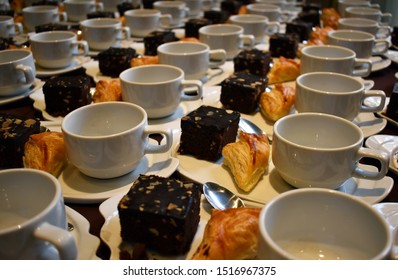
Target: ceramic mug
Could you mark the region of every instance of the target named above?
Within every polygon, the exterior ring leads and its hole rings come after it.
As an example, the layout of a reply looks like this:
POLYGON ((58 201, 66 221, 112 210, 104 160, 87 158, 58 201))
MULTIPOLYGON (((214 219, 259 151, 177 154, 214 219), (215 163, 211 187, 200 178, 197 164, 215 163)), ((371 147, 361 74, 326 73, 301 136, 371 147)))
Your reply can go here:
POLYGON ((384 24, 390 25, 392 18, 392 14, 390 13, 382 13, 379 9, 375 8, 367 7, 349 7, 345 9, 345 13, 346 17, 364 18, 371 19, 384 24))
POLYGON ((281 7, 276 5, 258 2, 259 3, 254 3, 246 5, 247 13, 250 14, 254 14, 266 16, 269 20, 269 21, 274 22, 274 21, 278 22, 282 22, 286 21, 289 17, 288 13, 282 11, 281 7))
POLYGON ((346 16, 345 11, 346 8, 351 7, 370 7, 379 9, 380 7, 381 6, 377 3, 370 3, 370 1, 366 0, 339 0, 337 4, 337 6, 339 14, 342 18, 346 16))
POLYGON ((55 68, 64 68, 69 66, 73 61, 73 56, 85 56, 88 52, 88 45, 86 41, 81 40, 77 40, 77 36, 74 32, 64 31, 50 31, 33 34, 30 38, 31 47, 34 59, 39 66, 52 69, 55 68))
POLYGON ((16 24, 14 21, 13 17, 4 15, 5 16, 0 15, 0 37, 8 37, 21 34, 23 33, 23 28, 22 24, 18 22, 16 24))
POLYGON ((345 47, 328 45, 318 45, 316 46, 307 46, 302 49, 302 52, 300 70, 301 74, 312 72, 334 72, 348 75, 365 77, 371 74, 372 66, 372 60, 356 58, 355 52, 345 47))
POLYGON ((355 119, 360 112, 379 112, 383 110, 386 100, 386 96, 384 92, 380 90, 365 90, 364 84, 355 78, 347 75, 329 72, 311 72, 299 76, 296 80, 296 91, 295 108, 299 113, 306 112, 314 112, 330 114, 344 118, 351 121, 355 119), (364 104, 365 98, 374 97, 381 101, 376 105, 368 105, 364 104))
POLYGON ((212 68, 218 67, 224 64, 226 60, 226 53, 224 49, 218 49, 210 50, 208 45, 198 42, 171 42, 162 44, 157 49, 159 63, 162 64, 172 65, 181 68, 184 72, 185 78, 190 80, 194 79, 196 80, 204 78, 209 69, 212 68))
POLYGON ((130 29, 132 36, 140 37, 144 37, 161 27, 166 28, 170 26, 172 22, 172 18, 170 14, 161 14, 160 10, 152 9, 133 9, 125 12, 124 15, 126 24, 130 29))
POLYGON ((148 117, 153 119, 166 117, 172 115, 178 107, 181 101, 192 101, 199 100, 203 94, 203 85, 201 81, 197 80, 185 80, 183 70, 175 66, 160 64, 155 65, 149 65, 134 67, 126 70, 121 73, 119 77, 121 81, 122 91, 122 100, 133 103, 143 107, 147 113, 148 117), (183 90, 186 88, 194 88, 198 93, 194 95, 188 94, 183 90))
POLYGON ((102 2, 97 2, 94 0, 89 1, 85 0, 65 0, 63 4, 69 20, 75 22, 83 21, 83 20, 87 19, 87 14, 92 13, 98 11, 103 11, 104 7, 102 2))
POLYGON ((388 154, 375 150, 362 147, 364 139, 362 131, 357 125, 343 118, 328 114, 318 113, 300 113, 286 116, 275 122, 272 144, 272 160, 276 170, 285 181, 296 188, 317 188, 337 189, 347 180, 353 177, 371 180, 378 180, 384 177, 388 170, 389 159, 388 154), (363 158, 369 158, 375 160, 374 166, 380 165, 380 170, 372 171, 367 170, 360 166, 358 161, 363 158))
POLYGON ((259 220, 258 259, 279 260, 283 259, 298 260, 374 260, 394 258, 398 258, 398 254, 394 253, 398 248, 394 243, 393 234, 383 216, 369 204, 356 197, 338 191, 313 188, 309 189, 301 189, 288 191, 277 196, 267 203, 260 213, 259 220))
POLYGON ((76 259, 77 255, 76 243, 72 234, 68 232, 65 208, 62 194, 62 190, 59 180, 47 172, 39 170, 26 168, 14 168, 16 169, 0 170, 1 193, 0 200, 0 259, 7 259, 11 260, 20 259, 24 260, 39 259, 76 259))
POLYGON ((33 56, 31 51, 22 49, 12 49, 0 51, 0 73, 2 73, 0 76, 0 96, 7 96, 16 95, 25 92, 33 85, 35 81, 36 69, 34 62, 33 56))
POLYGON ((114 101, 116 102, 103 102, 81 107, 69 113, 63 120, 61 128, 64 136, 65 144, 69 161, 79 170, 84 174, 91 177, 103 179, 113 178, 122 176, 134 170, 146 154, 159 153, 163 153, 168 151, 172 144, 172 134, 171 130, 161 129, 151 129, 148 125, 146 112, 142 107, 128 102, 114 101), (164 144, 160 145, 154 145, 149 143, 149 135, 159 133, 164 136, 165 140, 164 144))
POLYGON ((45 5, 38 5, 36 6, 29 6, 22 9, 23 21, 26 28, 28 32, 35 31, 35 27, 43 24, 61 22, 59 21, 66 22, 68 19, 66 12, 60 12, 57 6, 45 5))
POLYGON ((153 8, 161 11, 162 14, 170 14, 172 18, 171 26, 179 26, 183 24, 183 20, 187 17, 189 13, 189 9, 184 1, 157 1, 153 3, 153 8))
POLYGON ((348 18, 340 18, 338 21, 338 25, 337 29, 341 29, 356 30, 365 32, 370 33, 376 37, 377 38, 386 38, 391 35, 392 31, 392 27, 385 25, 383 25, 376 21, 371 19, 361 18, 350 17, 348 18))

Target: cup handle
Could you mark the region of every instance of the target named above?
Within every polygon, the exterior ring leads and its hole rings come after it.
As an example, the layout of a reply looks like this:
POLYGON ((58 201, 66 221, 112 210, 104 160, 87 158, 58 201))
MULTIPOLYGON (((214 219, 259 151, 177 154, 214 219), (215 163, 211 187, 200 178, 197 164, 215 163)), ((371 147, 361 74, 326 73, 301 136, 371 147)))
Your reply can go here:
POLYGON ((170 27, 172 24, 172 18, 171 14, 164 14, 160 15, 160 26, 166 28, 170 27))
POLYGON ((362 99, 363 100, 364 100, 369 97, 379 97, 380 99, 380 104, 379 102, 378 106, 368 106, 362 103, 361 106, 360 111, 363 112, 379 112, 383 110, 385 105, 386 97, 385 92, 381 90, 370 90, 365 92, 362 99))
POLYGON ((391 45, 391 44, 388 40, 382 39, 376 39, 373 47, 372 54, 373 55, 383 54, 383 53, 387 52, 391 45))
POLYGON ((188 17, 190 10, 190 8, 188 7, 186 7, 183 9, 184 13, 183 17, 185 18, 188 17))
POLYGON ((241 34, 239 37, 241 40, 243 47, 253 48, 255 44, 255 39, 254 35, 245 34, 241 34))
POLYGON ((226 51, 223 49, 215 49, 209 51, 210 62, 209 63, 209 67, 212 68, 218 67, 224 64, 225 64, 227 58, 226 51))
POLYGON ((33 69, 29 66, 23 65, 24 64, 20 64, 16 66, 16 69, 23 72, 25 77, 25 81, 24 84, 33 84, 35 79, 35 77, 33 69))
POLYGON ((193 87, 197 89, 197 94, 193 95, 187 95, 184 90, 181 96, 181 101, 192 101, 197 100, 202 98, 203 94, 203 84, 201 81, 197 80, 183 80, 181 83, 182 87, 185 88, 189 87, 193 87))
POLYGON ((390 13, 383 13, 381 17, 381 23, 384 24, 390 25, 390 24, 392 20, 392 14, 390 13))
POLYGON ((18 22, 19 23, 15 23, 13 24, 14 30, 14 35, 19 35, 23 33, 23 28, 22 24, 18 22))
POLYGON ((352 175, 357 178, 374 180, 378 180, 384 178, 388 171, 389 161, 389 155, 386 153, 377 150, 361 147, 358 152, 357 155, 358 157, 357 161, 358 161, 362 158, 369 158, 377 160, 380 164, 380 170, 376 171, 371 171, 365 170, 357 165, 356 168, 355 168, 352 175))
POLYGON ((381 25, 383 26, 380 26, 376 33, 376 37, 379 38, 388 38, 391 34, 393 30, 392 27, 385 25, 381 25))
POLYGON ((273 22, 269 22, 265 32, 267 34, 265 35, 270 35, 275 33, 279 33, 280 29, 280 23, 275 21, 271 21, 273 22))
POLYGON ((357 67, 361 67, 361 69, 359 70, 353 70, 352 75, 355 76, 365 77, 370 75, 371 73, 372 68, 372 64, 371 60, 367 59, 361 59, 355 58, 354 68, 357 67))
POLYGON ((130 30, 131 29, 127 26, 122 27, 118 28, 115 30, 119 33, 117 33, 117 38, 115 39, 120 40, 125 40, 129 39, 131 35, 130 30))
POLYGON ((173 143, 173 134, 171 129, 166 130, 152 129, 147 127, 144 131, 144 138, 146 138, 150 136, 148 135, 155 134, 160 134, 166 139, 166 143, 158 145, 154 145, 149 143, 149 141, 146 145, 144 154, 145 153, 163 153, 168 151, 171 147, 173 143))
POLYGON ((104 9, 103 3, 101 2, 97 2, 95 5, 96 12, 97 11, 103 11, 104 9))
POLYGON ((62 22, 66 22, 68 21, 68 17, 66 12, 59 12, 58 15, 60 21, 62 22))
POLYGON ((370 4, 369 7, 373 8, 380 9, 380 5, 377 3, 372 3, 374 4, 370 4))
POLYGON ((89 49, 87 41, 85 41, 81 40, 83 41, 78 41, 72 42, 72 45, 77 47, 77 51, 72 54, 75 56, 83 56, 88 54, 88 51, 89 49))
POLYGON ((55 246, 59 253, 61 259, 68 260, 72 260, 76 259, 77 255, 77 249, 75 241, 72 235, 66 230, 55 226, 48 223, 43 223, 34 231, 33 235, 37 238, 50 243, 55 246))

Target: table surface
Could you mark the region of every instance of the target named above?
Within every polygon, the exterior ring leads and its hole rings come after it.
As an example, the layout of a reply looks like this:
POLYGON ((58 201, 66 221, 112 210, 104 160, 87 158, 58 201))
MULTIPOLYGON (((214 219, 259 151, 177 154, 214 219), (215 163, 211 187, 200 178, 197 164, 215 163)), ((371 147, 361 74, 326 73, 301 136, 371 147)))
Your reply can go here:
MULTIPOLYGON (((85 217, 90 223, 90 233, 100 238, 100 233, 104 220, 99 211, 99 207, 100 203, 96 204, 80 204, 66 203, 66 205, 77 211, 85 217)), ((387 68, 371 74, 372 75, 365 79, 372 79, 375 83, 373 89, 383 90, 387 96, 391 95, 392 90, 394 83, 398 81, 395 77, 395 73, 398 72, 398 65, 393 63, 387 68)), ((43 119, 41 112, 38 111, 33 108, 33 101, 28 97, 27 97, 16 102, 4 105, 0 105, 0 113, 8 113, 21 116, 32 117, 43 119)), ((390 170, 387 175, 394 179, 394 186, 391 192, 382 202, 398 202, 398 176, 390 170)), ((106 244, 102 240, 96 255, 102 259, 109 259, 110 251, 106 244)), ((389 123, 387 125, 379 134, 383 134, 398 135, 398 128, 395 124, 389 123)), ((177 171, 171 176, 184 179, 177 171)))

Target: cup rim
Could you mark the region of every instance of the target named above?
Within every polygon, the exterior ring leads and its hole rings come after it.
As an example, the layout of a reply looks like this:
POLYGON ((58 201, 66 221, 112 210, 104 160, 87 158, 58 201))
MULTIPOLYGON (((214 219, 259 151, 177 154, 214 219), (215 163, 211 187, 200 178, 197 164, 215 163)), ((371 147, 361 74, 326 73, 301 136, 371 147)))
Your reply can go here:
POLYGON ((77 37, 77 35, 71 31, 59 30, 55 30, 53 31, 49 31, 37 33, 34 34, 28 39, 33 42, 46 43, 52 43, 68 41, 74 38, 76 39, 77 37), (60 34, 71 35, 67 38, 57 39, 56 40, 52 39, 50 40, 36 39, 42 36, 48 35, 52 35, 50 34, 60 34))
POLYGON ((267 22, 268 24, 269 18, 268 16, 257 14, 238 14, 234 15, 231 15, 229 19, 235 23, 244 23, 248 24, 252 23, 267 22), (239 20, 241 19, 252 19, 250 20, 239 20))
POLYGON ((0 66, 3 65, 7 65, 16 63, 20 63, 23 60, 30 57, 31 56, 33 57, 32 53, 30 50, 20 49, 6 49, 8 50, 4 50, 0 52, 4 54, 9 53, 25 53, 25 56, 22 57, 15 60, 3 62, 0 61, 0 66))
POLYGON ((345 18, 341 18, 337 21, 340 23, 347 24, 347 22, 349 22, 351 26, 360 27, 374 26, 378 27, 379 25, 377 21, 372 19, 357 17, 343 17, 345 18), (363 23, 368 23, 368 25, 367 25, 363 23), (361 22, 362 22, 362 24, 358 23, 361 22))
POLYGON ((349 200, 365 208, 369 213, 373 213, 376 218, 380 221, 387 235, 387 241, 382 251, 376 255, 371 259, 380 259, 389 254, 391 246, 393 245, 393 239, 392 234, 387 223, 382 215, 375 210, 371 205, 360 199, 352 196, 348 194, 335 190, 319 188, 299 188, 301 189, 296 189, 286 192, 280 194, 270 200, 262 209, 260 213, 259 220, 259 229, 261 238, 265 239, 268 244, 280 255, 287 259, 298 260, 298 258, 282 249, 269 235, 265 225, 265 219, 268 212, 271 207, 275 204, 287 197, 295 196, 300 195, 303 193, 309 193, 328 194, 342 199, 349 200))
POLYGON ((180 56, 184 56, 191 55, 199 54, 210 51, 210 49, 208 45, 201 42, 196 42, 180 41, 176 41, 174 42, 170 42, 159 45, 157 49, 158 52, 168 55, 180 56), (176 45, 185 45, 190 46, 188 45, 202 46, 203 48, 204 49, 194 51, 177 53, 179 52, 172 52, 166 49, 170 46, 174 46, 176 45))
POLYGON ((179 79, 184 79, 184 71, 180 68, 172 65, 164 64, 155 64, 151 65, 145 65, 134 67, 127 69, 120 73, 119 77, 122 83, 140 85, 158 85, 167 84, 171 82, 173 82, 179 79), (140 71, 143 69, 150 69, 159 68, 171 69, 179 73, 179 76, 173 79, 167 80, 168 81, 154 82, 143 82, 131 81, 127 79, 126 80, 126 76, 130 74, 131 72, 140 71))
POLYGON ((5 229, 0 229, 0 235, 9 233, 26 228, 35 223, 46 215, 47 215, 50 210, 55 207, 58 202, 58 198, 62 196, 62 190, 61 185, 57 178, 45 171, 40 170, 31 168, 14 168, 10 169, 0 170, 0 176, 3 174, 11 174, 28 173, 32 173, 41 176, 45 177, 52 182, 55 189, 54 195, 49 204, 47 205, 36 214, 25 221, 17 225, 12 226, 5 229))
POLYGON ((236 24, 224 23, 220 23, 216 24, 212 24, 201 27, 198 32, 201 34, 208 36, 225 36, 234 35, 238 33, 243 33, 243 28, 240 26, 236 24), (207 30, 211 29, 218 28, 220 27, 231 27, 236 29, 235 31, 231 31, 219 33, 210 32, 207 30))
POLYGON ((160 15, 161 13, 161 11, 157 9, 149 9, 145 8, 143 9, 134 9, 128 10, 123 14, 126 16, 131 17, 135 17, 144 18, 148 16, 148 15, 152 16, 153 15, 160 15))
POLYGON ((381 11, 378 9, 370 7, 356 6, 350 6, 352 7, 347 7, 345 10, 350 13, 354 12, 354 14, 366 15, 370 15, 381 14, 381 11))
POLYGON ((119 20, 111 18, 92 18, 90 19, 86 19, 82 21, 80 21, 80 26, 82 26, 88 28, 107 28, 116 26, 121 25, 121 22, 119 20), (100 25, 94 24, 97 22, 101 22, 101 24, 100 25))
POLYGON ((129 102, 121 101, 111 101, 107 102, 103 102, 91 104, 78 108, 72 111, 65 116, 61 124, 61 128, 62 132, 71 137, 82 139, 107 139, 122 136, 130 133, 135 130, 136 130, 147 122, 147 114, 145 110, 140 106, 129 102), (112 106, 115 107, 119 107, 123 106, 127 107, 131 107, 137 110, 141 113, 143 117, 141 121, 133 127, 132 127, 121 132, 116 133, 108 135, 94 136, 88 136, 77 134, 73 132, 68 129, 67 124, 70 118, 84 110, 94 110, 99 107, 106 107, 112 106))
POLYGON ((329 32, 328 35, 329 36, 334 39, 339 40, 341 40, 353 42, 364 42, 375 41, 376 39, 374 35, 368 32, 360 31, 361 30, 342 29, 338 29, 329 32), (364 38, 340 37, 337 36, 340 34, 357 34, 363 36, 364 38))
POLYGON ((58 9, 56 6, 48 5, 39 5, 35 6, 31 6, 25 7, 22 9, 22 12, 35 13, 46 13, 50 11, 58 11, 58 9))
POLYGON ((348 48, 340 46, 334 45, 309 45, 311 46, 306 46, 302 48, 301 52, 307 56, 312 58, 319 59, 326 59, 329 61, 333 61, 344 60, 348 58, 356 58, 356 56, 355 52, 348 48), (343 57, 324 57, 310 53, 308 53, 308 50, 317 49, 338 49, 346 52, 351 54, 343 57))

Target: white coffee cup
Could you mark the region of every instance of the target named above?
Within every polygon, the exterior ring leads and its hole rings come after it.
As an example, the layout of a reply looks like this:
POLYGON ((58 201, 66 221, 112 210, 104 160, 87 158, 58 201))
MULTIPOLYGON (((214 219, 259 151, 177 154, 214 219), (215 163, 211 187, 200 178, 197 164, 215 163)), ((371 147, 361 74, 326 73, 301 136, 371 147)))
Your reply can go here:
POLYGON ((39 5, 37 6, 31 6, 23 8, 22 11, 24 25, 28 32, 35 31, 35 27, 43 24, 61 22, 59 21, 66 22, 68 19, 66 12, 60 12, 57 6, 45 5, 39 5))
POLYGON ((387 52, 391 44, 389 40, 385 39, 376 39, 375 36, 370 33, 354 30, 336 30, 328 32, 327 36, 327 40, 328 44, 340 46, 348 48, 354 51, 357 58, 369 58, 373 55, 378 55, 383 54, 387 52))
POLYGON ((250 48, 254 47, 255 41, 255 37, 252 35, 247 35, 243 34, 243 29, 241 26, 233 24, 221 23, 223 24, 212 24, 204 26, 199 29, 199 40, 203 43, 207 44, 211 49, 224 49, 227 54, 227 59, 231 60, 236 56, 241 48, 246 47, 250 48))
POLYGON ((123 3, 124 2, 135 2, 130 0, 129 1, 123 0, 101 0, 101 2, 103 5, 103 11, 112 12, 116 12, 118 11, 117 7, 118 5, 123 3))
POLYGON ((296 80, 296 91, 295 108, 299 113, 308 112, 315 112, 335 115, 351 121, 355 119, 360 112, 379 112, 383 110, 385 104, 386 96, 384 92, 380 90, 365 90, 364 84, 356 78, 343 74, 328 72, 311 72, 299 76, 296 80), (376 105, 368 105, 364 104, 365 99, 371 97, 376 97, 380 102, 376 105))
POLYGON ((265 38, 265 35, 269 35, 274 33, 278 33, 280 29, 280 23, 276 21, 270 22, 267 17, 263 15, 249 14, 244 14, 240 15, 232 15, 229 19, 232 24, 239 25, 244 29, 243 34, 252 34, 255 38, 255 42, 258 43, 264 42, 265 38))
POLYGON ((21 23, 17 22, 18 23, 14 22, 14 21, 13 17, 9 16, 1 16, 0 14, 0 37, 8 37, 21 34, 23 33, 23 27, 21 23))
POLYGON ((84 174, 91 177, 105 179, 118 177, 126 174, 134 170, 146 154, 159 153, 163 153, 168 151, 172 144, 172 130, 152 129, 148 126, 147 119, 147 115, 144 109, 137 105, 126 102, 116 101, 114 102, 105 102, 93 104, 76 109, 64 117, 62 124, 62 130, 64 137, 68 158, 73 165, 84 174), (161 133, 165 139, 165 143, 160 145, 149 144, 149 134, 161 133))
POLYGON ((122 97, 123 101, 134 103, 144 108, 149 118, 162 118, 173 114, 178 107, 181 101, 190 101, 199 100, 203 94, 203 84, 198 80, 185 80, 183 70, 175 66, 160 64, 149 65, 134 67, 123 71, 120 75, 122 90, 122 97), (183 91, 186 88, 196 88, 197 95, 189 95, 183 91))
POLYGON ((183 0, 181 1, 185 2, 188 9, 188 17, 195 17, 200 15, 204 8, 204 7, 209 6, 212 0, 183 0))
POLYGON ((152 9, 133 9, 125 12, 124 15, 126 24, 130 29, 132 36, 141 37, 145 37, 150 33, 157 30, 161 27, 167 28, 167 27, 171 26, 172 18, 170 14, 161 14, 160 10, 152 9))
POLYGON ((32 53, 28 50, 20 49, 12 49, 0 51, 0 71, 1 75, 0 80, 0 96, 8 96, 15 95, 26 92, 34 83, 35 81, 36 70, 32 53))
POLYGON ((83 21, 83 20, 87 19, 87 14, 92 13, 98 11, 103 11, 104 7, 102 2, 97 2, 94 0, 89 1, 85 0, 65 0, 63 4, 69 20, 75 22, 83 21))
POLYGON ((248 15, 249 14, 254 14, 266 16, 271 22, 277 21, 278 22, 283 22, 287 20, 289 16, 286 12, 282 11, 281 7, 276 5, 263 3, 255 3, 251 4, 248 4, 246 7, 248 15))
POLYGON ((122 26, 122 23, 118 19, 108 18, 96 18, 92 19, 88 19, 80 22, 82 32, 82 36, 83 40, 87 41, 90 49, 95 50, 105 50, 113 46, 116 46, 122 40, 130 38, 130 29, 126 26, 122 26))
POLYGON ((390 13, 384 13, 380 11, 380 10, 376 8, 366 7, 349 7, 345 9, 345 15, 346 17, 365 18, 374 20, 380 23, 385 23, 383 24, 391 25, 390 24, 392 20, 392 14, 390 13))
POLYGON ((297 260, 301 259, 318 260, 374 260, 394 258, 398 257, 392 252, 398 248, 394 243, 394 237, 384 217, 374 208, 359 198, 338 191, 313 188, 309 189, 301 189, 288 191, 277 196, 267 203, 260 213, 259 220, 258 259, 279 260, 284 259, 297 260))
POLYGON ((349 18, 340 18, 338 21, 338 28, 336 29, 343 29, 356 30, 370 33, 376 37, 377 38, 386 38, 391 35, 392 29, 390 26, 386 25, 382 25, 378 22, 375 20, 363 18, 347 17, 349 18))
POLYGON ((302 49, 301 63, 300 68, 301 74, 312 72, 334 72, 348 75, 366 77, 371 73, 372 67, 372 60, 356 58, 355 52, 345 47, 328 45, 318 45, 316 46, 307 46, 302 49))
POLYGON ((74 32, 66 31, 50 31, 33 34, 30 38, 31 48, 36 64, 45 68, 64 68, 69 66, 73 61, 73 56, 82 56, 88 54, 88 45, 86 41, 81 40, 77 40, 77 36, 74 32))
POLYGON ((22 168, 0 170, 1 193, 0 200, 0 259, 5 259, 14 260, 19 259, 23 260, 46 259, 76 259, 77 255, 76 243, 72 234, 68 232, 65 209, 60 182, 53 176, 46 172, 34 169, 22 168))
POLYGON ((362 147, 364 138, 362 131, 357 125, 343 118, 328 114, 318 113, 300 113, 286 116, 275 122, 272 145, 272 160, 276 170, 285 181, 296 188, 311 188, 315 187, 331 189, 337 189, 347 180, 353 177, 371 180, 379 180, 387 174, 389 161, 388 154, 375 150, 362 147), (368 171, 360 166, 358 161, 363 158, 375 159, 381 167, 376 171, 368 171))
POLYGON ((370 1, 366 0, 339 0, 337 4, 338 11, 340 16, 343 17, 345 17, 345 9, 349 7, 370 7, 379 9, 380 7, 381 6, 377 3, 371 3, 370 1))
POLYGON ((172 18, 172 23, 171 21, 172 26, 178 26, 183 24, 183 20, 187 17, 189 13, 189 9, 184 1, 178 1, 174 0, 176 1, 157 1, 153 3, 153 8, 161 11, 162 14, 170 14, 172 18))
POLYGON ((161 44, 157 49, 158 58, 160 64, 172 65, 181 68, 184 72, 185 78, 190 80, 194 79, 199 80, 203 78, 210 68, 214 68, 223 65, 226 60, 226 53, 224 49, 218 49, 210 50, 208 45, 198 42, 178 42, 173 42, 161 44))

